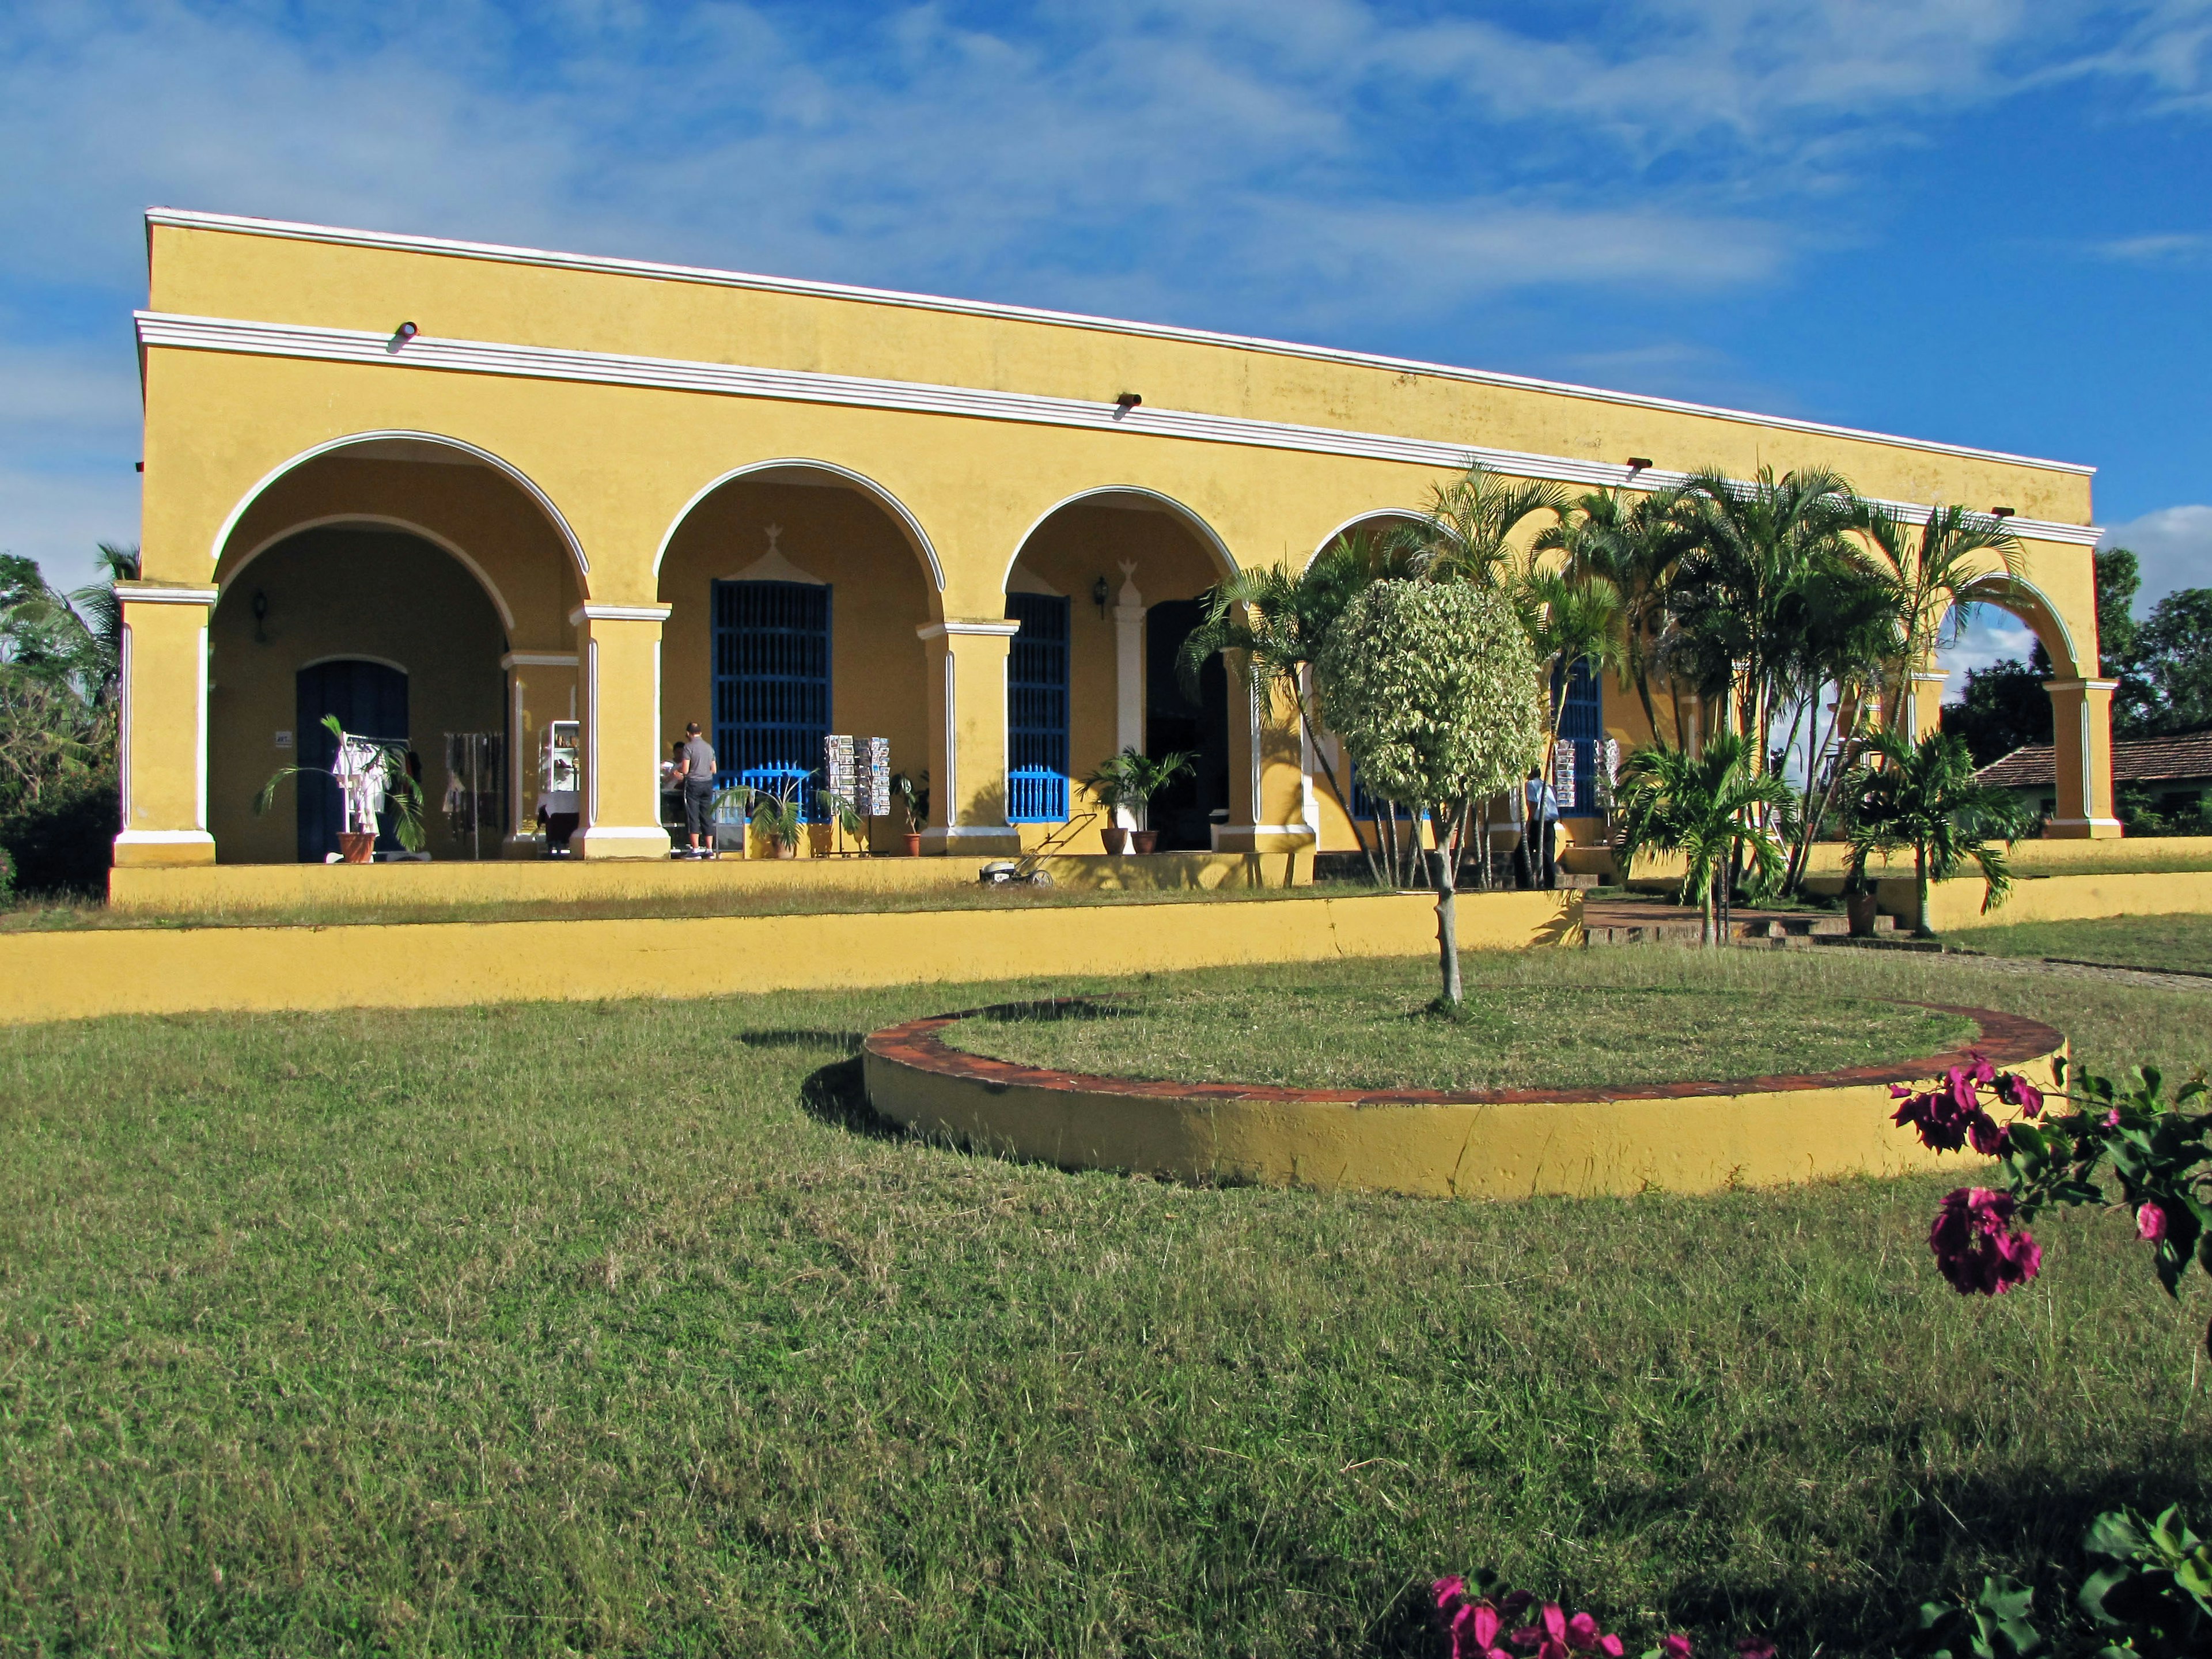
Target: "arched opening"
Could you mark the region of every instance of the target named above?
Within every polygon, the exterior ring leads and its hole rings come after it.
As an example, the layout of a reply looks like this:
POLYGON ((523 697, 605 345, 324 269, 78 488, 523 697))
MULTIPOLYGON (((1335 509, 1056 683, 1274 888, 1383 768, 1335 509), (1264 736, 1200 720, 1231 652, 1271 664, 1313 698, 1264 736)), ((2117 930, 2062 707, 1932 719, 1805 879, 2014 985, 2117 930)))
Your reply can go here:
POLYGON ((1206 850, 1231 812, 1231 706, 1244 707, 1218 657, 1206 665, 1194 696, 1176 673, 1176 655, 1203 614, 1202 595, 1237 568, 1226 548, 1200 519, 1169 498, 1141 489, 1108 488, 1059 502, 1034 525, 1017 549, 1006 576, 1006 616, 1024 624, 1010 647, 1008 668, 1009 816, 1032 841, 1050 837, 1073 850, 1098 851, 1106 828, 1150 825, 1162 850, 1206 850), (1157 758, 1175 751, 1192 754, 1194 764, 1154 797, 1146 812, 1109 813, 1072 782, 1126 747, 1157 758))
MULTIPOLYGON (((911 513, 872 482, 826 463, 783 459, 728 473, 696 495, 665 535, 658 562, 659 599, 672 608, 662 631, 661 752, 672 755, 686 724, 696 720, 715 750, 721 782, 796 792, 810 823, 820 818, 826 738, 835 734, 886 739, 892 769, 916 774, 930 766, 922 627, 942 617, 937 555, 911 513)), ((867 835, 875 850, 888 850, 899 824, 890 817, 872 820, 867 835)), ((664 823, 679 810, 673 796, 663 797, 664 823)))
POLYGON ((2002 577, 1978 586, 1972 605, 1946 621, 1958 624, 1954 640, 1914 681, 1921 697, 1906 714, 1916 734, 1941 726, 1966 742, 1978 766, 1995 768, 1991 780, 2004 785, 2033 814, 2080 832, 2110 788, 2087 769, 2102 753, 2084 718, 2106 719, 2101 702, 2089 707, 2081 653, 2067 622, 2040 591, 2022 579, 2002 577))
POLYGON ((1307 563, 1340 540, 1378 540, 1393 530, 1415 530, 1425 522, 1422 514, 1411 509, 1387 508, 1360 514, 1336 526, 1315 546, 1307 563))
MULTIPOLYGON (((421 774, 428 853, 434 859, 495 857, 512 848, 535 803, 525 787, 535 741, 547 720, 573 719, 577 690, 570 612, 584 596, 582 555, 560 514, 528 479, 483 450, 429 434, 372 433, 319 447, 267 476, 232 514, 216 547, 218 599, 210 617, 209 821, 222 862, 270 862, 319 858, 320 830, 300 817, 300 779, 282 786, 276 811, 257 817, 250 808, 263 783, 278 767, 321 759, 319 716, 332 696, 351 707, 331 675, 307 672, 319 663, 376 663, 404 674, 406 737, 421 774)), ((389 720, 390 708, 371 697, 372 709, 349 717, 389 720)))
MULTIPOLYGON (((258 552, 248 574, 225 587, 210 620, 210 815, 220 858, 226 862, 322 861, 338 847, 335 782, 304 775, 281 786, 273 812, 255 816, 251 804, 273 771, 288 765, 328 771, 335 747, 321 720, 333 714, 349 732, 406 744, 425 798, 426 848, 433 858, 475 857, 484 848, 473 817, 460 825, 447 799, 446 733, 505 733, 502 621, 487 591, 459 561, 425 538, 383 527, 325 525, 282 538, 258 552)), ((474 792, 494 815, 489 851, 496 852, 507 821, 504 769, 474 792)), ((387 856, 399 850, 387 823, 378 849, 387 856)))

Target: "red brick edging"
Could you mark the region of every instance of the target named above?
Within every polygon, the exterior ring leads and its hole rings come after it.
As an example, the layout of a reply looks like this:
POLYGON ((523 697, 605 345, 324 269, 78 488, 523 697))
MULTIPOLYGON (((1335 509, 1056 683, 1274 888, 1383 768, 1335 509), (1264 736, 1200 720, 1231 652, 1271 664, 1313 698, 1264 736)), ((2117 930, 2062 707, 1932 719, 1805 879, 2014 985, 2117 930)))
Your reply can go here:
POLYGON ((1844 1086, 1924 1082, 1978 1054, 1999 1067, 2020 1065, 2051 1054, 2064 1047, 2063 1035, 2040 1022, 1991 1010, 1933 1004, 1904 1004, 1966 1018, 1977 1026, 1979 1038, 1971 1047, 1894 1062, 1844 1068, 1820 1074, 1791 1074, 1599 1089, 1335 1091, 1228 1084, 1143 1080, 1035 1067, 955 1049, 939 1033, 961 1020, 1019 1008, 1056 1008, 1094 1003, 1099 999, 1062 998, 1036 1003, 995 1005, 918 1019, 878 1030, 865 1039, 864 1052, 873 1058, 1001 1090, 1017 1086, 1047 1091, 1183 1101, 1224 1100, 1370 1106, 1572 1103, 1683 1098, 1832 1089, 1844 1086))

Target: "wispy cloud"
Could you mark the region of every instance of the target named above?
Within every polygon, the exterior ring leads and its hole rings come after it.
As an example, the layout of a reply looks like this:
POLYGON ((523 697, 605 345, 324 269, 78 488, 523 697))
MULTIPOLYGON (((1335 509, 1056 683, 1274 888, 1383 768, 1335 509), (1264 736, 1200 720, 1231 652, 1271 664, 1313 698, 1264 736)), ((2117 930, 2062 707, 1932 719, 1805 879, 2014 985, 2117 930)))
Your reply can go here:
POLYGON ((2100 544, 2104 547, 2127 547, 2137 554, 2142 584, 2137 599, 2137 612, 2146 612, 2159 598, 2179 587, 2212 587, 2212 505, 2191 504, 2165 507, 2107 528, 2100 544))
POLYGON ((2101 259, 2134 264, 2171 264, 2198 262, 2212 252, 2212 235, 2176 233, 2145 234, 2100 242, 2093 246, 2091 252, 2101 259))

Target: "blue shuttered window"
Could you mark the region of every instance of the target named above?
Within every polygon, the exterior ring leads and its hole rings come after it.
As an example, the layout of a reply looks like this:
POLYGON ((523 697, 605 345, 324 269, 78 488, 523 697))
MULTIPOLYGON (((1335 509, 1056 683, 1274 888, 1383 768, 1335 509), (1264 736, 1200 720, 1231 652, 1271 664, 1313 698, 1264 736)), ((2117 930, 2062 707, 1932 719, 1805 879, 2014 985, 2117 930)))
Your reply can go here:
POLYGON ((831 715, 831 589, 825 585, 766 581, 716 581, 712 589, 714 741, 721 769, 717 782, 773 786, 787 779, 799 781, 806 816, 811 822, 831 715))
MULTIPOLYGON (((1559 732, 1560 741, 1573 744, 1573 786, 1571 799, 1561 802, 1562 815, 1592 816, 1597 811, 1595 788, 1597 775, 1601 765, 1604 738, 1601 684, 1587 660, 1578 660, 1565 675, 1559 732)), ((1555 670, 1553 680, 1554 696, 1560 694, 1562 676, 1555 670)))
POLYGON ((1066 598, 1013 592, 1007 597, 1007 617, 1022 623, 1010 647, 1007 670, 1009 755, 1009 823, 1064 823, 1068 816, 1068 701, 1070 602, 1066 598))

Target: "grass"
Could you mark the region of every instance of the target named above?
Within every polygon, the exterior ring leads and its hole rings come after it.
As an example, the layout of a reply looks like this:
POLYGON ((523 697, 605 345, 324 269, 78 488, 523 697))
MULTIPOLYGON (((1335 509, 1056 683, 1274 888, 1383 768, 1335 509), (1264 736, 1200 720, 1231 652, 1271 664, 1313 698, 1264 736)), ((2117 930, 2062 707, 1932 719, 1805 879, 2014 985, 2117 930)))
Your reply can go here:
POLYGON ((2051 957, 2150 969, 2172 969, 2212 975, 2212 915, 2182 913, 2084 921, 2032 922, 1957 931, 1953 938, 1972 949, 2006 957, 2051 957))
POLYGON ((441 901, 416 905, 325 902, 289 906, 185 907, 161 912, 110 908, 100 900, 69 896, 43 896, 0 902, 0 933, 58 930, 361 925, 471 924, 493 922, 1031 908, 1125 903, 1224 902, 1364 896, 1376 890, 1364 881, 1341 881, 1290 888, 1173 888, 1123 890, 971 884, 907 891, 777 883, 752 889, 720 888, 698 893, 569 900, 441 901))
MULTIPOLYGON (((1223 973, 1190 978, 307 1017, 121 1018, 0 1032, 0 1646, 16 1652, 1294 1655, 1428 1653, 1419 1591, 1434 1573, 1486 1563, 1613 1616, 1638 1651, 1659 1628, 1775 1632, 1790 1656, 1887 1652, 1905 1608, 1998 1570, 2027 1574, 2058 1605, 2083 1521, 2102 1506, 2212 1498, 2205 1401, 2194 1360, 2211 1297, 2169 1305, 2119 1219, 2075 1213, 2042 1224, 2044 1276, 1998 1302, 1962 1301, 1934 1274, 1923 1239, 1942 1178, 1685 1197, 1480 1205, 1256 1189, 1194 1189, 975 1158, 882 1133, 857 1094, 854 1034, 891 1020, 1012 995, 1222 985, 1223 973)), ((1632 988, 1992 1004, 2061 1024, 2094 1064, 2150 1057, 2182 1073, 2212 1062, 2212 995, 2031 978, 1960 958, 1652 949, 1482 962, 1502 994, 1632 988)), ((1353 964, 1264 978, 1355 992, 1389 969, 1353 964)))
POLYGON ((1733 988, 1677 985, 1594 987, 1572 980, 1531 984, 1519 959, 1503 956, 1466 960, 1467 1000, 1453 1018, 1422 1011, 1422 998, 1434 994, 1434 969, 1425 963, 1390 963, 1350 985, 1261 974, 1230 985, 1178 986, 1123 1003, 1089 1005, 1079 1018, 1038 1012, 978 1017, 945 1030, 951 1046, 1018 1063, 1111 1076, 1320 1088, 1397 1089, 1605 1086, 1821 1072, 1943 1051, 1972 1037, 1972 1022, 1930 1010, 1861 997, 1773 995, 1748 1003, 1733 988))

